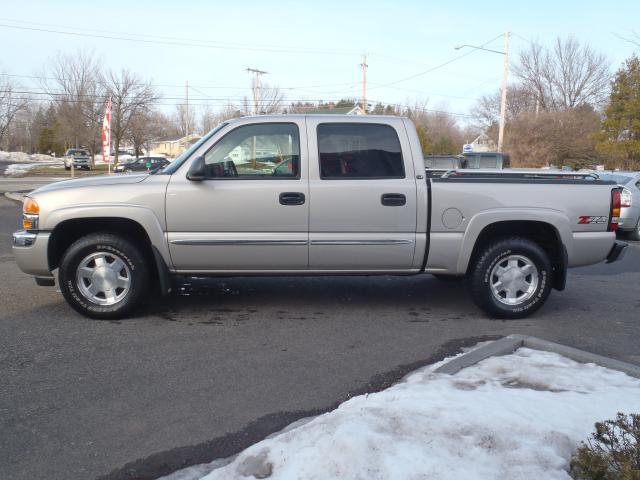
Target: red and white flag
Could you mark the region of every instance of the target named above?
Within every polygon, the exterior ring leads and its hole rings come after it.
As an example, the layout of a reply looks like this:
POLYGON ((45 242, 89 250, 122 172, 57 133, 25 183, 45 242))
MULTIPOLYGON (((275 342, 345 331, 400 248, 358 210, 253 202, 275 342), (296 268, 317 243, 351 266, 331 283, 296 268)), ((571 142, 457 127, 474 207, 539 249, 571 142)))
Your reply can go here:
POLYGON ((110 163, 110 147, 111 125, 111 119, 112 101, 110 96, 108 101, 107 101, 105 114, 102 125, 102 136, 103 158, 103 163, 110 163))

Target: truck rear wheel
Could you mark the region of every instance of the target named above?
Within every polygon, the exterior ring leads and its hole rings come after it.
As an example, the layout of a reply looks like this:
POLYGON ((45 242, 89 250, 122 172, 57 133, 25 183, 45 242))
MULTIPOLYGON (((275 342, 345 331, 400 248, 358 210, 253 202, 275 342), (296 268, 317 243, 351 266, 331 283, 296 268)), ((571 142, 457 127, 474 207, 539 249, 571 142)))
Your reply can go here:
POLYGON ((73 309, 91 318, 104 319, 122 318, 128 314, 146 299, 149 285, 149 270, 144 257, 137 246, 125 239, 110 233, 94 233, 81 238, 72 244, 65 252, 61 260, 59 270, 59 281, 61 290, 65 299, 73 309))
POLYGON ((629 236, 631 240, 636 240, 636 241, 640 240, 640 219, 639 219, 634 229, 634 230, 631 231, 629 236))
POLYGON ((536 243, 522 237, 512 237, 499 240, 490 244, 480 253, 470 273, 469 284, 471 295, 476 304, 492 317, 507 318, 513 319, 527 317, 543 305, 552 290, 551 277, 552 267, 547 253, 536 243))

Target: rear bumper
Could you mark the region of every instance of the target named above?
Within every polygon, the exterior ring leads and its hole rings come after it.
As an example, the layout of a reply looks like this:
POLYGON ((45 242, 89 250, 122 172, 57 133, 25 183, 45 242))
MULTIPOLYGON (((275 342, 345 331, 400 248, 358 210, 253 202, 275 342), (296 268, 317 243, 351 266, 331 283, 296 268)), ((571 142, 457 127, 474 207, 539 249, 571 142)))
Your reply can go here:
POLYGON ((619 260, 623 258, 627 250, 628 244, 624 242, 616 241, 606 259, 606 263, 612 263, 619 260))
POLYGON ((48 244, 50 232, 42 232, 20 231, 13 234, 13 243, 12 252, 20 269, 25 273, 32 275, 43 277, 52 277, 49 267, 48 260, 48 244))

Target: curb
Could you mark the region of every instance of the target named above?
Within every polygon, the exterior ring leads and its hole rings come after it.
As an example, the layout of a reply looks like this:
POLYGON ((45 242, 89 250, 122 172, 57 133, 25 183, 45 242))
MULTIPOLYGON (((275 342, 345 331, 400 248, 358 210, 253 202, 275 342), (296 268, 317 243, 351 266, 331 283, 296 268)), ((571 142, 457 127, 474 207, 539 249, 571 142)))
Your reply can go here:
POLYGON ((467 367, 493 356, 506 355, 512 353, 519 348, 524 347, 556 353, 580 363, 592 363, 607 368, 620 371, 635 378, 640 378, 640 366, 638 366, 556 343, 541 339, 536 337, 514 334, 492 342, 452 360, 438 368, 433 372, 452 375, 467 367))
POLYGON ((25 193, 27 192, 5 192, 4 194, 7 199, 20 203, 24 202, 25 193))

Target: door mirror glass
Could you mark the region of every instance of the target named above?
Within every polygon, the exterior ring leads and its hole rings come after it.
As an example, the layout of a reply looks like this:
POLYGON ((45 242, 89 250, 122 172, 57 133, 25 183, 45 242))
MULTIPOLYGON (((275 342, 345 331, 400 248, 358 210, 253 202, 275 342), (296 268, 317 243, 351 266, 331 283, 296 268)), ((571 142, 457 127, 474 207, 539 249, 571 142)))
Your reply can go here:
POLYGON ((194 181, 200 181, 204 180, 205 176, 205 161, 204 156, 200 156, 195 158, 190 167, 187 174, 187 179, 194 181))

